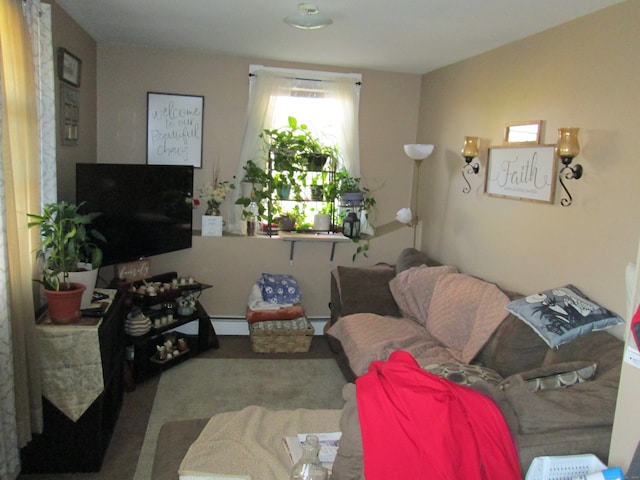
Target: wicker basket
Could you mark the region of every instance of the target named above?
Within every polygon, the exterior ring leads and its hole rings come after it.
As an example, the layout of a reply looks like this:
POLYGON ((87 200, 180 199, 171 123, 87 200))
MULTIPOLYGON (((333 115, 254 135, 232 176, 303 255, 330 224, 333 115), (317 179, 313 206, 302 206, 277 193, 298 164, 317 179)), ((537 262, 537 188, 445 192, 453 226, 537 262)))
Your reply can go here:
POLYGON ((314 328, 306 318, 302 318, 295 320, 281 320, 258 322, 249 325, 252 351, 260 353, 297 353, 308 352, 314 332, 314 328))

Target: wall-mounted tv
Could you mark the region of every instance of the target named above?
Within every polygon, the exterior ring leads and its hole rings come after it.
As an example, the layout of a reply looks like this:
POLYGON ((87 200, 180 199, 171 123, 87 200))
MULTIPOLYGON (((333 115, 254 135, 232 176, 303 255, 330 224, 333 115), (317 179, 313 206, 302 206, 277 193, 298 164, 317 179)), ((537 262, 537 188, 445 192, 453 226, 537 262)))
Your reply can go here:
POLYGON ((104 235, 107 241, 105 245, 101 245, 104 255, 103 265, 112 265, 192 247, 192 216, 193 166, 181 166, 129 164, 97 164, 81 163, 76 165, 76 203, 86 202, 81 211, 103 213, 94 222, 94 227, 104 235))

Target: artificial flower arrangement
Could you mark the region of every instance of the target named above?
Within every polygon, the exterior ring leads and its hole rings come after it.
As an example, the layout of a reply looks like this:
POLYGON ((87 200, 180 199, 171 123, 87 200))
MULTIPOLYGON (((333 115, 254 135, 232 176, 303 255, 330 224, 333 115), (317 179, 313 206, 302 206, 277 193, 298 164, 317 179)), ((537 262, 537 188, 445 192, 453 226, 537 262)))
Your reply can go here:
MULTIPOLYGON (((225 200, 227 194, 230 190, 235 189, 235 185, 228 181, 219 181, 219 169, 215 166, 213 181, 207 183, 199 189, 199 197, 206 201, 207 205, 207 209, 204 215, 210 215, 219 216, 221 203, 225 200)), ((194 205, 198 205, 199 203, 194 200, 194 205)))

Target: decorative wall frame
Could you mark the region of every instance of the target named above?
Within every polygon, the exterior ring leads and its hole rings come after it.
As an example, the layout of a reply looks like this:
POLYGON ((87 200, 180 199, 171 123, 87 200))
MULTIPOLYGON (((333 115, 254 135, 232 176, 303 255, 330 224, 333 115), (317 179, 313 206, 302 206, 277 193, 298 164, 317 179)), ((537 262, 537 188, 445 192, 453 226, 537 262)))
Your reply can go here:
POLYGON ((76 87, 80 87, 81 77, 81 69, 82 61, 76 56, 64 48, 58 48, 58 75, 59 79, 76 87))
POLYGON ((184 165, 202 168, 202 138, 204 103, 204 97, 188 95, 147 92, 147 164, 166 165, 184 165))
POLYGON ((504 144, 512 146, 523 145, 531 145, 540 144, 543 120, 536 120, 534 121, 526 121, 507 123, 505 127, 504 140, 504 144))
POLYGON ((486 172, 485 193, 492 196, 547 203, 553 203, 555 192, 557 164, 554 145, 520 146, 508 146, 489 147, 486 172))
POLYGON ((78 98, 79 94, 78 89, 72 87, 64 83, 60 83, 60 122, 61 144, 67 146, 78 145, 79 123, 79 103, 78 98))

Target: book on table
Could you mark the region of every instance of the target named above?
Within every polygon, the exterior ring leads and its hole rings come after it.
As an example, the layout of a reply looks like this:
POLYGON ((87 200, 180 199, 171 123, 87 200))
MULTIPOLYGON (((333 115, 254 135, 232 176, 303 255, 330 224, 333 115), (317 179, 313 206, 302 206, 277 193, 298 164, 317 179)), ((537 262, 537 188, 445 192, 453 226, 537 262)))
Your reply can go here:
POLYGON ((304 433, 293 436, 286 436, 283 440, 285 448, 289 455, 292 465, 296 463, 302 456, 302 445, 306 439, 307 435, 316 435, 320 443, 319 460, 325 467, 331 470, 338 450, 339 442, 341 436, 341 432, 331 432, 327 433, 304 433))

